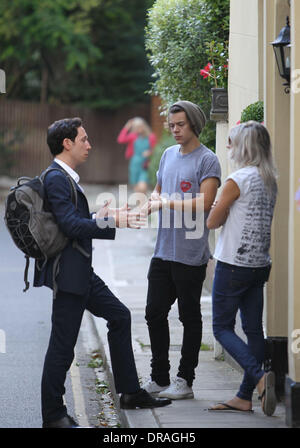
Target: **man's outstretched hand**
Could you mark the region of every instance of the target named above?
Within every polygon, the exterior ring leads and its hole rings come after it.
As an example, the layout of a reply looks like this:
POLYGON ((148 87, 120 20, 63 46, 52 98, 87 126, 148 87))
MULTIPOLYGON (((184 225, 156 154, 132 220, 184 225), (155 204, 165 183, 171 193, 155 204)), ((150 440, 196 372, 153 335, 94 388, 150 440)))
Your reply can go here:
POLYGON ((151 214, 156 212, 162 208, 163 204, 163 200, 159 193, 155 192, 153 192, 148 200, 143 206, 141 209, 141 213, 147 216, 151 214))
POLYGON ((126 203, 123 207, 115 209, 114 214, 113 216, 116 222, 116 226, 119 228, 126 228, 126 227, 134 229, 139 229, 145 226, 147 222, 147 217, 143 214, 142 214, 140 210, 136 211, 131 211, 130 207, 126 203))
POLYGON ((120 208, 111 208, 109 207, 111 200, 105 203, 98 211, 96 215, 96 218, 102 219, 106 217, 112 217, 115 221, 116 227, 121 228, 125 228, 140 229, 145 226, 147 222, 147 218, 145 214, 140 211, 140 210, 135 212, 131 210, 127 204, 120 208))

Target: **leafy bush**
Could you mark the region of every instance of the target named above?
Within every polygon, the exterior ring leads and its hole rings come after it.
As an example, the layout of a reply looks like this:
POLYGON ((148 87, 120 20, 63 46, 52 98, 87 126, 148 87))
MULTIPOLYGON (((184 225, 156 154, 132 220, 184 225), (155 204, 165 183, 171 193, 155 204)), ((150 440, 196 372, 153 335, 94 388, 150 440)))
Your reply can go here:
MULTIPOLYGON (((200 70, 207 62, 207 44, 212 41, 216 43, 229 41, 229 0, 156 0, 149 12, 146 30, 146 47, 148 58, 154 70, 154 80, 151 85, 150 93, 160 96, 163 104, 162 109, 165 114, 169 106, 179 100, 189 100, 201 106, 207 117, 209 117, 211 102, 211 88, 209 84, 200 74, 200 70)), ((209 121, 201 137, 201 141, 212 150, 215 146, 215 123, 209 121)))
POLYGON ((14 0, 0 0, 0 66, 7 74, 6 97, 35 101, 43 100, 53 104, 72 103, 86 107, 115 110, 128 104, 139 102, 148 102, 150 98, 145 93, 151 79, 151 68, 146 56, 144 44, 144 29, 146 22, 146 11, 153 5, 153 0, 14 0))
MULTIPOLYGON (((202 107, 208 119, 211 103, 211 86, 200 74, 200 69, 206 65, 208 57, 207 52, 207 46, 209 42, 224 43, 229 40, 229 0, 156 0, 148 13, 148 19, 146 29, 146 48, 148 58, 154 70, 150 93, 161 96, 162 102, 162 113, 166 113, 170 105, 179 100, 189 100, 202 107)), ((165 148, 176 142, 166 134, 156 147, 149 167, 150 181, 153 186, 156 182, 156 175, 161 155, 165 148)), ((215 123, 209 120, 200 137, 201 142, 211 149, 215 149, 215 123)))
POLYGON ((248 106, 242 111, 241 118, 240 122, 242 123, 251 120, 262 122, 264 121, 264 106, 263 101, 258 101, 254 103, 253 103, 248 106))
POLYGON ((215 146, 216 140, 215 142, 216 136, 216 123, 212 121, 208 121, 208 122, 204 128, 200 135, 200 141, 211 150, 215 151, 215 146))
POLYGON ((152 84, 151 93, 160 95, 166 108, 177 100, 182 99, 189 100, 199 104, 203 97, 206 98, 209 90, 201 81, 199 74, 199 63, 204 60, 202 55, 202 51, 204 39, 203 32, 199 15, 199 0, 193 0, 190 1, 182 0, 175 2, 171 0, 157 0, 149 11, 148 18, 148 24, 146 28, 146 48, 148 52, 148 58, 155 71, 152 77, 156 79, 152 84))
POLYGON ((209 59, 208 64, 204 68, 200 70, 200 74, 203 78, 207 80, 212 87, 217 87, 227 88, 228 76, 228 41, 222 42, 218 42, 212 41, 206 44, 207 48, 206 53, 209 59))
POLYGON ((228 40, 229 30, 229 0, 157 0, 148 13, 148 23, 146 29, 146 47, 150 62, 154 69, 154 76, 155 80, 152 84, 151 93, 160 95, 166 108, 179 99, 189 100, 202 106, 206 114, 209 114, 210 102, 210 87, 200 75, 200 70, 207 62, 206 43, 212 41, 223 42, 228 40))

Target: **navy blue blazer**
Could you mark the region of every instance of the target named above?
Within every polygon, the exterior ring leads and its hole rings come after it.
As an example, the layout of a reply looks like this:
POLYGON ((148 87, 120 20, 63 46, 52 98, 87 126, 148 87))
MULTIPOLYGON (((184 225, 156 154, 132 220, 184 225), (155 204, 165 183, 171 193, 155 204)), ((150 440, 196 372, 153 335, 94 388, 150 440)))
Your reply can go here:
MULTIPOLYGON (((70 240, 61 254, 58 273, 56 277, 57 288, 62 291, 82 295, 87 292, 92 271, 92 239, 115 239, 115 228, 101 228, 96 224, 96 220, 91 218, 88 203, 85 196, 77 185, 77 209, 72 200, 72 192, 69 180, 64 173, 57 171, 51 171, 47 175, 44 181, 45 192, 51 211, 55 215, 58 225, 62 231, 70 240), (79 250, 72 246, 75 239, 89 256, 89 258, 82 254, 79 250)), ((34 276, 34 286, 47 286, 53 289, 53 264, 55 257, 49 259, 43 269, 39 270, 36 261, 34 276)), ((63 169, 55 161, 49 167, 63 169)))

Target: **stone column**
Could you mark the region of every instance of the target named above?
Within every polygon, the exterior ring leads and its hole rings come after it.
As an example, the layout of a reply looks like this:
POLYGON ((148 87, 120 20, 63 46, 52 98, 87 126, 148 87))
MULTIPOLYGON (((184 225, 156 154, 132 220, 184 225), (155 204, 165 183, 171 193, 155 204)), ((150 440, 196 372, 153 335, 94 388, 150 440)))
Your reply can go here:
POLYGON ((299 125, 300 121, 300 5, 298 0, 292 0, 291 5, 291 58, 292 62, 291 67, 291 113, 290 134, 291 138, 290 147, 290 172, 289 231, 288 285, 288 359, 289 371, 286 380, 286 422, 289 426, 300 427, 300 276, 299 272, 300 262, 300 157, 300 129, 299 125))
POLYGON ((271 250, 272 268, 267 288, 266 325, 267 340, 266 367, 275 371, 276 377, 276 391, 279 398, 284 395, 285 376, 288 370, 287 353, 288 319, 288 231, 289 209, 289 169, 290 165, 289 142, 290 110, 290 95, 285 93, 283 85, 284 81, 279 74, 271 42, 275 40, 281 29, 286 23, 286 16, 290 14, 290 9, 286 0, 265 0, 264 5, 264 87, 265 122, 270 133, 272 142, 274 156, 279 174, 278 184, 279 190, 273 221, 271 250))

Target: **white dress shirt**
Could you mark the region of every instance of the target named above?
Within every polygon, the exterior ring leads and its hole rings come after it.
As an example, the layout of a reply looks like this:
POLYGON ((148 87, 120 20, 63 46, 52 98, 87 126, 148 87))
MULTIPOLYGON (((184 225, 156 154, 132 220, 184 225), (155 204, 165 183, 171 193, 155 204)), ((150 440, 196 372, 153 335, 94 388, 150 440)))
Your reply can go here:
POLYGON ((83 188, 79 185, 80 176, 79 178, 79 176, 71 167, 61 160, 57 158, 55 158, 54 161, 55 162, 61 166, 72 178, 77 184, 81 191, 84 192, 83 188))

